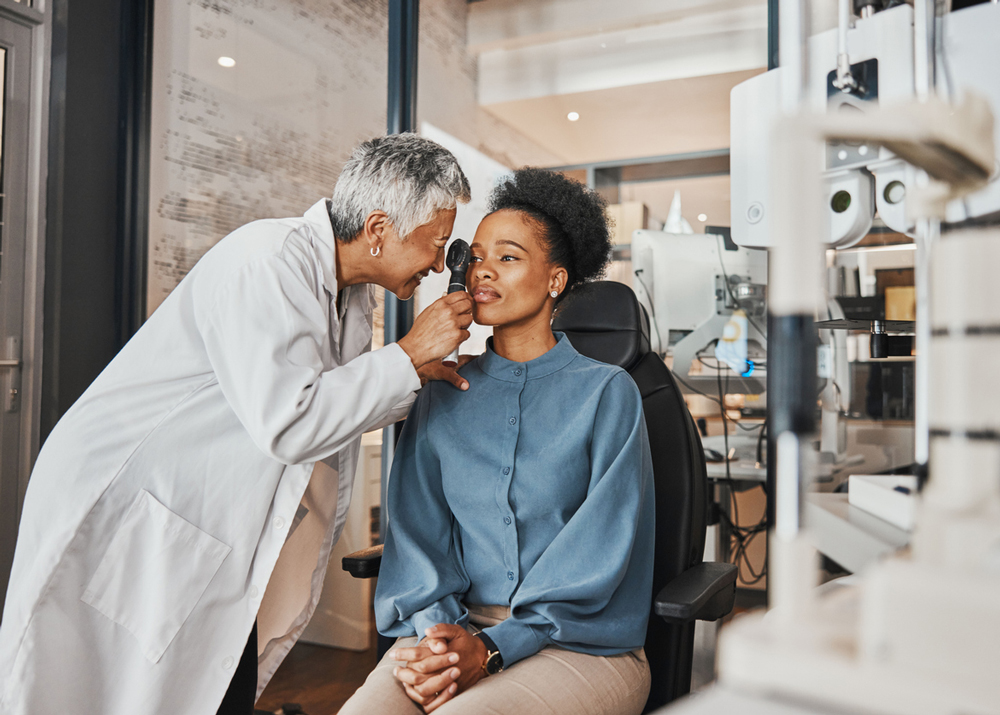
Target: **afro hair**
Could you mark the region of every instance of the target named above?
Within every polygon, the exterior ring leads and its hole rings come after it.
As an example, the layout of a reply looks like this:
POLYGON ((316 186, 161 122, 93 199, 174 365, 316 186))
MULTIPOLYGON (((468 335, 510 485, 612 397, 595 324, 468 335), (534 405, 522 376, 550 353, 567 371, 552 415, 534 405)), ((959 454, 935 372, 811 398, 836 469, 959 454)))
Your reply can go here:
POLYGON ((612 245, 605 199, 579 182, 558 173, 538 168, 526 167, 517 170, 497 185, 490 196, 488 209, 490 213, 502 210, 514 210, 525 214, 542 227, 542 236, 549 249, 549 260, 567 269, 568 277, 567 286, 560 299, 578 285, 596 279, 602 275, 611 257, 612 245))

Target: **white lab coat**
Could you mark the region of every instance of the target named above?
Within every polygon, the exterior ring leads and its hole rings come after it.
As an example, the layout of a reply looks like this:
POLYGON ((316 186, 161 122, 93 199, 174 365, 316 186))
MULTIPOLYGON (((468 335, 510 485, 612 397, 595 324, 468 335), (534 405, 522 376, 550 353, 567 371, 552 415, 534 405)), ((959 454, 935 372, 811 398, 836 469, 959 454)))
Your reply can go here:
POLYGON ((396 343, 371 353, 373 289, 366 285, 346 288, 338 316, 334 237, 324 200, 300 218, 258 221, 235 231, 210 250, 56 426, 39 455, 25 498, 16 553, 0 631, 0 712, 4 715, 75 713, 110 715, 215 715, 257 617, 259 625, 259 694, 310 619, 319 597, 329 554, 346 518, 361 434, 403 417, 421 383, 408 357, 396 343))

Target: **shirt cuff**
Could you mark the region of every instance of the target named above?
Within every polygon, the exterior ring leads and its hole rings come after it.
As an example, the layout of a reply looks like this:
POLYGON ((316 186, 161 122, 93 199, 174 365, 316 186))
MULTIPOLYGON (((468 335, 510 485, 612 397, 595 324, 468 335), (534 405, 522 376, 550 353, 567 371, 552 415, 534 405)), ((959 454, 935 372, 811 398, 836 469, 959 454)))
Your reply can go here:
POLYGON ((439 605, 434 605, 412 615, 409 620, 411 625, 414 629, 418 642, 424 638, 426 629, 437 625, 441 623, 456 624, 464 627, 468 619, 467 611, 460 614, 450 612, 451 609, 443 608, 439 605))
POLYGON ((535 654, 551 642, 549 638, 545 636, 534 626, 520 622, 512 618, 508 618, 499 624, 482 629, 495 643, 503 659, 503 665, 505 669, 522 659, 535 654))

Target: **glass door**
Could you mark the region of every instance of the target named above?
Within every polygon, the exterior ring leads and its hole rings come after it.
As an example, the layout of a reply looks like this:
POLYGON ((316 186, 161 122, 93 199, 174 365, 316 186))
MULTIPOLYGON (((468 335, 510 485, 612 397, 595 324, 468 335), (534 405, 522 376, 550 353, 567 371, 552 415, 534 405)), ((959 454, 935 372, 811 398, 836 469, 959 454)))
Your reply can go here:
POLYGON ((20 496, 21 403, 22 341, 25 289, 25 251, 28 185, 28 123, 32 32, 27 26, 0 17, 0 601, 5 593, 17 534, 20 496))

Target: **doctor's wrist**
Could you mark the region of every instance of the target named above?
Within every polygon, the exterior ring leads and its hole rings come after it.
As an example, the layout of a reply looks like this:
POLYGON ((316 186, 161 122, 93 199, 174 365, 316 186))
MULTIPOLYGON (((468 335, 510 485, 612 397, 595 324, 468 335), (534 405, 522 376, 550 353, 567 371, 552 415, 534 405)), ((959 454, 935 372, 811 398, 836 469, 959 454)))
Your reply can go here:
POLYGON ((408 335, 398 339, 397 344, 410 359, 415 371, 418 371, 431 360, 424 358, 412 343, 408 335))

